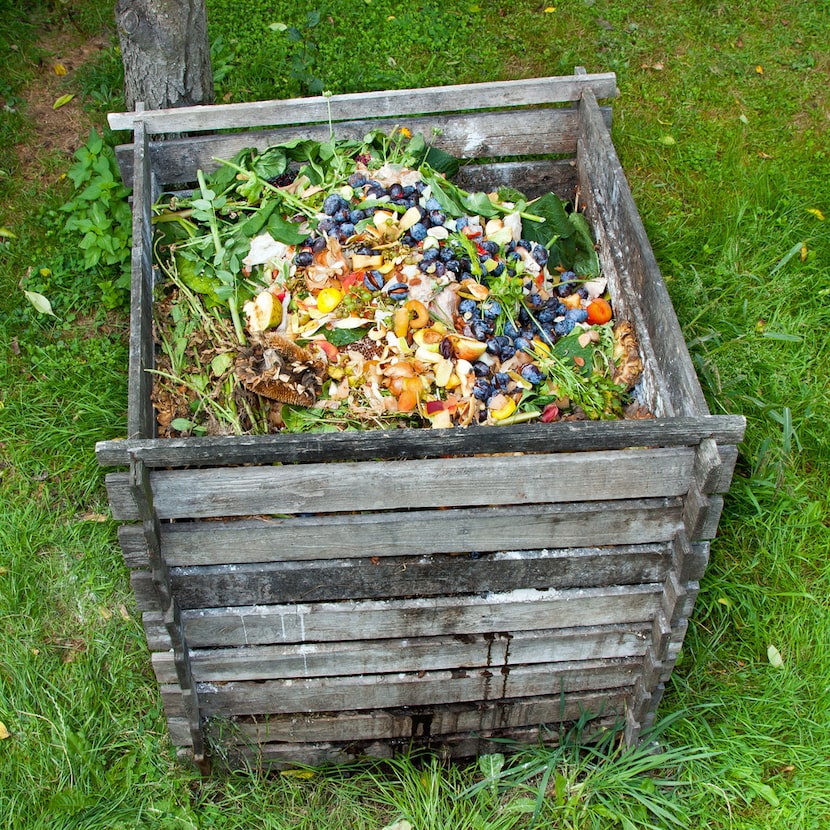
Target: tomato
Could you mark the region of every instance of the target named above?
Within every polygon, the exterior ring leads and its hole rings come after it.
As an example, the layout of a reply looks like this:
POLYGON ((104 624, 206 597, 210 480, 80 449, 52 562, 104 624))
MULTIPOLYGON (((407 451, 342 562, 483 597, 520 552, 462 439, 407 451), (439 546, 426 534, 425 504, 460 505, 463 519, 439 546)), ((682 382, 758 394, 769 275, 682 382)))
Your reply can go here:
POLYGON ((610 304, 605 300, 601 298, 597 298, 590 303, 587 308, 588 317, 587 322, 591 324, 603 324, 608 322, 612 317, 612 309, 610 304))

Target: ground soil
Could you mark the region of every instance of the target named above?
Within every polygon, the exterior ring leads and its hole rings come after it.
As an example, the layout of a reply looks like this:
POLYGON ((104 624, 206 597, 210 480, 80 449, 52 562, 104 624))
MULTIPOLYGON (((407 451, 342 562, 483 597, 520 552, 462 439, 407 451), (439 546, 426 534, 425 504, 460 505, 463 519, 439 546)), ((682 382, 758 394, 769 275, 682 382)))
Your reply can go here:
POLYGON ((43 157, 56 151, 69 157, 85 142, 92 126, 101 126, 83 107, 75 77, 77 72, 83 65, 109 46, 109 40, 104 36, 81 40, 78 35, 57 30, 43 33, 38 44, 42 56, 37 68, 35 77, 22 92, 26 107, 25 112, 31 124, 32 133, 17 147, 22 173, 37 174, 40 170, 43 157), (59 98, 68 94, 76 94, 70 102, 56 109, 54 105, 59 98), (60 67, 67 71, 62 73, 60 67))

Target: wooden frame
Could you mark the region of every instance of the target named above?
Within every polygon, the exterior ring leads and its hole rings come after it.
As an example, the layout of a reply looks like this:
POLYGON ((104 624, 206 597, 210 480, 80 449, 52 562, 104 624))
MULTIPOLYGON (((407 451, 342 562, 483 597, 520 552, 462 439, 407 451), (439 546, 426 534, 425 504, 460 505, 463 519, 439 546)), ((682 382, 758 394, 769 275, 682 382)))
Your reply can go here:
POLYGON ((119 164, 135 198, 128 440, 101 442, 95 447, 100 464, 124 469, 106 476, 110 501, 149 643, 174 745, 198 763, 212 757, 263 766, 338 761, 423 747, 459 757, 494 748, 496 739, 554 740, 567 723, 589 712, 598 729, 622 721, 630 743, 652 722, 685 633, 745 428, 743 417, 710 415, 683 340, 682 333, 609 135, 610 110, 596 101, 616 95, 614 74, 589 75, 580 70, 568 77, 110 115, 112 128, 133 130, 133 144, 118 149, 119 164), (441 130, 436 143, 465 160, 459 180, 470 188, 509 183, 533 195, 549 190, 580 203, 592 225, 616 314, 635 325, 645 369, 643 393, 656 418, 636 421, 552 423, 506 427, 164 440, 155 438, 148 369, 153 368, 151 203, 163 189, 194 181, 196 169, 246 146, 262 147, 293 136, 363 135, 368 126, 441 130))

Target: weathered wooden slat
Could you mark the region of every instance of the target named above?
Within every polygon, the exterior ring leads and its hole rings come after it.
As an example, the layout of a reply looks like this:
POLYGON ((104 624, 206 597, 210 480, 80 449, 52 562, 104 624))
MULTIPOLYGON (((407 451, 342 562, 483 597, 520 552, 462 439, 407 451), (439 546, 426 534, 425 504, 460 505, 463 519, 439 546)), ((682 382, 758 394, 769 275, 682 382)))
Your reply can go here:
POLYGON ((240 718, 231 725, 219 718, 206 723, 207 734, 229 746, 273 743, 282 742, 299 746, 307 743, 326 742, 338 743, 389 740, 404 740, 427 737, 439 740, 443 737, 467 733, 490 734, 500 729, 568 722, 593 713, 598 719, 622 715, 630 687, 626 687, 596 691, 579 691, 559 695, 507 699, 463 704, 451 703, 436 707, 413 707, 402 710, 341 711, 335 714, 327 713, 275 715, 262 718, 240 718))
POLYGON ((130 583, 135 599, 139 611, 162 611, 162 607, 151 575, 148 570, 138 569, 130 572, 130 583))
POLYGON ((136 113, 109 113, 108 121, 112 130, 133 130, 137 119, 145 122, 149 133, 180 133, 239 128, 249 129, 269 126, 337 122, 369 117, 386 118, 400 116, 513 107, 527 107, 578 101, 585 89, 593 89, 597 98, 616 97, 616 77, 612 72, 586 75, 527 79, 494 83, 482 83, 334 95, 304 98, 218 105, 185 107, 136 113))
POLYGON ((681 417, 641 420, 581 421, 480 428, 457 428, 437 431, 424 429, 373 430, 356 432, 189 438, 103 441, 96 444, 96 457, 101 466, 126 466, 132 456, 140 457, 148 467, 163 467, 352 461, 397 458, 421 458, 514 452, 533 453, 615 450, 647 446, 670 447, 695 445, 708 436, 722 444, 735 444, 743 440, 745 417, 720 416, 681 417))
MULTIPOLYGON (((435 741, 430 737, 413 739, 403 742, 380 741, 376 742, 293 744, 268 743, 259 747, 241 746, 228 758, 233 766, 250 767, 265 771, 285 770, 303 766, 352 763, 362 758, 385 759, 420 750, 427 750, 444 762, 468 760, 482 755, 509 751, 510 744, 518 744, 556 746, 570 725, 565 723, 562 729, 555 727, 530 727, 501 729, 485 736, 480 733, 449 735, 435 741)), ((585 726, 580 737, 588 742, 603 732, 618 732, 618 718, 596 718, 585 726)))
POLYGON ((128 384, 128 404, 127 423, 128 435, 133 438, 153 438, 155 434, 155 416, 150 400, 152 376, 148 371, 154 367, 154 347, 152 335, 153 273, 152 262, 153 258, 151 212, 151 206, 154 200, 153 185, 154 179, 149 162, 148 137, 143 122, 137 121, 135 127, 133 163, 142 174, 133 178, 133 209, 131 267, 131 297, 128 384))
POLYGON ((708 494, 715 492, 722 477, 722 467, 723 461, 716 442, 711 438, 702 440, 696 452, 695 463, 693 471, 693 477, 701 493, 708 494))
POLYGON ((294 561, 320 560, 327 557, 352 558, 428 555, 438 553, 485 552, 502 549, 520 550, 577 548, 587 542, 595 546, 664 542, 674 537, 681 525, 681 499, 656 499, 565 505, 541 505, 495 508, 454 509, 336 517, 317 517, 201 523, 175 523, 164 526, 164 553, 172 565, 229 564, 234 565, 285 560, 294 561))
MULTIPOLYGON (((553 588, 592 587, 662 581, 671 562, 670 546, 657 544, 606 548, 515 551, 506 553, 375 557, 370 558, 263 562, 245 565, 198 566, 171 569, 171 580, 177 600, 182 608, 212 607, 295 602, 313 602, 342 599, 391 598, 508 591, 516 587, 544 589, 553 588)), ((151 607, 140 598, 136 587, 137 602, 142 610, 151 607)))
MULTIPOLYGON (((515 504, 594 501, 621 498, 672 497, 686 492, 695 456, 689 447, 616 451, 611 461, 607 453, 586 453, 434 459, 374 462, 345 462, 337 466, 335 476, 330 465, 309 465, 155 471, 151 476, 156 510, 161 519, 377 510, 414 509, 454 505, 479 506, 503 503, 515 504)), ((110 476, 107 483, 114 518, 137 519, 137 511, 130 508, 131 498, 121 500, 110 476)))
POLYGON ((381 601, 370 600, 294 605, 255 606, 214 609, 194 609, 183 613, 188 643, 193 648, 264 644, 339 641, 347 639, 376 639, 503 632, 649 621, 660 605, 663 587, 657 584, 598 588, 542 591, 519 589, 510 592, 479 597, 439 597, 381 601))
MULTIPOLYGON (((200 682, 217 682, 376 674, 390 671, 415 672, 445 669, 491 669, 496 672, 501 666, 625 657, 642 657, 651 638, 651 625, 644 622, 638 623, 536 631, 515 631, 508 634, 484 634, 344 642, 241 647, 226 649, 194 649, 191 654, 191 664, 195 679, 200 682), (394 655, 394 666, 390 665, 390 655, 394 655)), ((175 682, 175 667, 169 652, 153 653, 153 665, 160 683, 175 682)))
POLYGON ((501 698, 522 697, 621 687, 633 684, 642 664, 635 658, 518 666, 505 673, 484 671, 464 672, 439 671, 405 675, 400 673, 348 678, 321 678, 249 682, 245 681, 216 684, 202 683, 197 686, 204 716, 235 714, 239 715, 276 714, 295 712, 324 712, 348 709, 372 709, 384 707, 432 705, 465 701, 487 701, 501 698))
POLYGON ((471 192, 481 191, 490 192, 496 188, 504 186, 518 189, 530 199, 536 198, 552 192, 568 203, 573 200, 577 181, 575 167, 570 160, 554 159, 498 162, 479 164, 465 164, 452 180, 461 188, 471 192))
POLYGON ((735 446, 729 446, 719 445, 718 450, 721 457, 721 472, 720 477, 715 486, 713 492, 718 493, 724 493, 728 492, 731 486, 734 473, 738 457, 738 448, 735 446))
MULTIPOLYGON (((575 153, 578 115, 574 108, 482 113, 469 113, 464 118, 435 116, 407 119, 405 125, 414 134, 421 133, 431 138, 433 129, 441 131, 434 144, 459 159, 520 156, 525 157, 575 153)), ((328 124, 294 126, 268 130, 192 136, 149 143, 150 163, 158 180, 167 184, 194 183, 197 169, 210 173, 221 165, 216 159, 230 159, 243 149, 252 147, 262 151, 274 145, 299 138, 328 141, 331 133, 328 124)), ((388 133, 401 124, 400 119, 364 120, 338 124, 334 133, 338 139, 361 139, 371 130, 378 129, 388 133)), ((134 171, 132 143, 115 148, 123 180, 129 187, 134 171)), ((609 108, 600 108, 606 125, 610 125, 611 113, 609 108)), ((498 182, 498 171, 494 170, 495 178, 484 185, 488 191, 498 182)), ((459 186, 466 187, 462 179, 456 179, 459 186)))
POLYGON ((592 197, 605 221, 606 231, 612 244, 611 249, 621 272, 625 274, 629 284, 628 296, 637 298, 645 317, 636 321, 639 334, 647 330, 654 349, 654 356, 670 391, 674 413, 678 415, 708 415, 709 411, 688 353, 683 335, 673 309, 671 301, 612 142, 599 114, 596 100, 590 90, 586 90, 580 104, 583 132, 578 142, 579 163, 583 165, 591 185, 592 197))
POLYGON ((163 525, 162 544, 165 557, 170 566, 235 565, 262 562, 402 556, 431 554, 568 548, 662 542, 672 539, 681 526, 681 499, 680 498, 459 509, 407 511, 395 513, 255 519, 220 522, 177 522, 163 525))

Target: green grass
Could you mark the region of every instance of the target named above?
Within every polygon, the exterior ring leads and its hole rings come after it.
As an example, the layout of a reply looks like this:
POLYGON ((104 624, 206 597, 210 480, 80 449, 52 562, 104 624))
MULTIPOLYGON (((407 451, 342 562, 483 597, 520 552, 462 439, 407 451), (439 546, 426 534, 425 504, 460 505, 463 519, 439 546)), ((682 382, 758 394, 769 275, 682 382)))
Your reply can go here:
MULTIPOLYGON (((17 236, 0 243, 0 547, 0 718, 10 736, 0 741, 0 826, 11 828, 384 828, 527 827, 538 807, 538 826, 560 828, 673 827, 757 828, 820 829, 830 824, 830 523, 830 340, 830 204, 826 189, 830 23, 814 0, 761 0, 740 11, 723 2, 568 0, 549 13, 538 3, 484 4, 448 0, 395 7, 372 0, 310 4, 208 1, 220 99, 233 100, 291 95, 316 79, 335 92, 561 74, 577 65, 616 72, 622 95, 614 105, 613 135, 712 410, 746 414, 747 434, 683 651, 663 702, 662 756, 622 753, 610 742, 597 756, 568 743, 557 751, 527 750, 500 768, 495 758, 465 768, 412 759, 302 777, 216 774, 205 781, 175 764, 147 652, 93 452, 94 441, 124 434, 126 401, 126 319, 102 309, 99 282, 118 278, 104 268, 86 272, 62 227, 60 207, 73 193, 61 175, 72 161, 58 154, 41 156, 42 174, 23 180, 13 142, 30 134, 22 97, 40 54, 35 42, 49 26, 83 37, 110 27, 110 10, 84 0, 74 4, 46 3, 0 18, 0 225, 17 236), (292 75, 291 56, 299 47, 270 23, 298 26, 310 48, 292 75), (22 295, 21 283, 48 296, 58 317, 40 317, 22 295), (770 664, 768 647, 781 653, 782 666, 770 664)), ((117 53, 113 48, 72 82, 96 117, 119 105, 117 53)))

